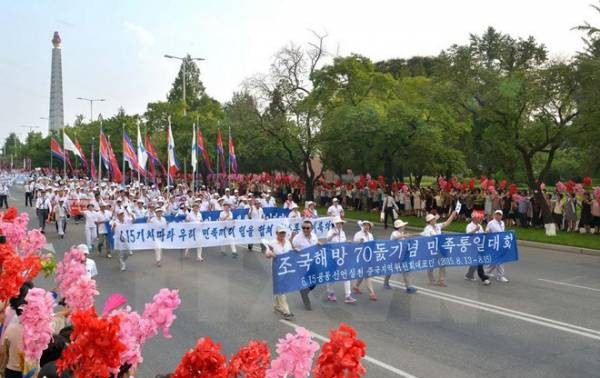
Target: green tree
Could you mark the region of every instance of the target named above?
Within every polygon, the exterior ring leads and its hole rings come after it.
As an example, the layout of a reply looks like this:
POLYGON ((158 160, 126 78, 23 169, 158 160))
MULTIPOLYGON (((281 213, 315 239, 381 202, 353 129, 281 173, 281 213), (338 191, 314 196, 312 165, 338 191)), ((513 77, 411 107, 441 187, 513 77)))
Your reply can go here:
POLYGON ((205 96, 205 88, 200 78, 200 70, 189 54, 183 58, 178 74, 175 79, 172 87, 168 94, 167 98, 169 103, 181 103, 185 107, 192 108, 198 106, 203 96, 205 96), (184 99, 184 76, 185 78, 185 102, 184 99))

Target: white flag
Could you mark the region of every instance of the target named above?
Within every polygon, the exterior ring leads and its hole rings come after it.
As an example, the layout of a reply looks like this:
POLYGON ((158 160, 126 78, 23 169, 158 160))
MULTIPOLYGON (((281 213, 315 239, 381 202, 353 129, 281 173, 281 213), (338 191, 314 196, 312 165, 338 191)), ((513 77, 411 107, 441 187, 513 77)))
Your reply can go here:
POLYGON ((77 156, 81 158, 82 158, 81 154, 79 150, 73 142, 63 130, 63 150, 67 150, 71 151, 77 156))
POLYGON ((191 151, 191 159, 192 169, 194 173, 196 172, 197 162, 197 155, 196 134, 196 126, 194 123, 193 128, 193 133, 191 151))
POLYGON ((143 144, 140 131, 139 124, 138 122, 137 127, 137 154, 138 164, 140 168, 140 169, 145 170, 146 168, 146 164, 148 159, 148 155, 143 144))

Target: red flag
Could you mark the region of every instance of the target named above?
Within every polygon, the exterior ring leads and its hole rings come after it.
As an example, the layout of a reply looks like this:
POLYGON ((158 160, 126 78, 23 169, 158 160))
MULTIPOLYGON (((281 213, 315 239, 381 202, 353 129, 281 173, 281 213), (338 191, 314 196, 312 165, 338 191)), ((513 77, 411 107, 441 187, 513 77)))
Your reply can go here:
POLYGON ((217 136, 217 148, 216 148, 220 166, 222 171, 226 171, 224 160, 224 150, 222 138, 220 129, 218 129, 217 136))
MULTIPOLYGON (((164 167, 159 159, 156 151, 148 135, 146 133, 145 139, 145 143, 146 151, 150 157, 150 161, 154 163, 158 163, 161 168, 163 175, 166 175, 166 171, 164 167)), ((155 175, 155 170, 154 172, 154 177, 155 175)))
POLYGON ((66 159, 63 151, 58 142, 53 138, 51 138, 51 151, 54 156, 62 160, 66 159))
POLYGON ((229 141, 228 145, 229 151, 229 158, 230 168, 232 173, 237 174, 238 167, 237 165, 237 161, 235 153, 235 149, 231 135, 229 135, 229 141))
POLYGON ((88 168, 88 164, 82 147, 77 139, 75 139, 75 144, 80 154, 82 163, 85 169, 87 170, 88 168))
POLYGON ((90 175, 92 180, 96 180, 97 175, 96 170, 94 158, 94 146, 92 145, 91 155, 90 166, 90 175))
POLYGON ((111 174, 112 181, 118 183, 122 182, 122 176, 120 168, 115 155, 109 142, 101 129, 100 134, 100 152, 105 165, 108 167, 111 174))
POLYGON ((213 173, 209 156, 205 146, 203 135, 200 129, 198 129, 197 138, 197 147, 200 151, 203 157, 203 159, 208 171, 211 173, 213 173))

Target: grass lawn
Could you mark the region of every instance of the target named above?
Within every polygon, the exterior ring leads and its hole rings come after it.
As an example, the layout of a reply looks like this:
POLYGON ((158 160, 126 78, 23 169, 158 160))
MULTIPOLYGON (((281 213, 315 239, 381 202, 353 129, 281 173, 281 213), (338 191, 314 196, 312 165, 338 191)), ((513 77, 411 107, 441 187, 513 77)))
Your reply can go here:
MULTIPOLYGON (((584 248, 600 250, 600 236, 585 234, 558 232, 556 237, 552 237, 546 236, 544 229, 537 229, 516 227, 511 229, 515 230, 518 239, 523 240, 543 243, 563 245, 584 248)), ((347 219, 364 220, 368 220, 374 222, 379 222, 379 213, 361 211, 345 210, 345 215, 347 219)), ((419 218, 412 216, 406 216, 401 219, 409 223, 409 227, 423 228, 425 224, 424 218, 419 218)), ((447 231, 464 232, 467 223, 462 221, 455 221, 448 227, 447 231)), ((318 213, 322 215, 326 214, 327 208, 318 208, 318 213)))

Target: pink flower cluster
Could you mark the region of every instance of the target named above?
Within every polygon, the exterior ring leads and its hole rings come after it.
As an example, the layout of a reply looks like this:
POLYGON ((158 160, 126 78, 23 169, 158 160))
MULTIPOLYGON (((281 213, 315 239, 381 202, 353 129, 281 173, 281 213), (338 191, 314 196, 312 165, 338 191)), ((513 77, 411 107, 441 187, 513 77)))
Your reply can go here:
POLYGON ((177 290, 171 290, 163 288, 153 297, 153 302, 145 305, 145 310, 142 316, 128 306, 124 309, 112 311, 109 316, 116 316, 120 317, 120 322, 119 339, 127 347, 125 351, 121 353, 121 364, 130 363, 135 369, 143 360, 141 353, 143 344, 150 338, 156 336, 161 327, 165 338, 170 338, 169 329, 176 317, 173 313, 181 303, 177 290))
POLYGON ((173 312, 182 303, 178 294, 178 290, 170 290, 163 287, 154 297, 152 303, 146 304, 144 309, 143 318, 150 320, 158 332, 158 328, 162 328, 163 336, 166 338, 170 338, 169 329, 176 317, 173 312))
POLYGON ((73 310, 85 310, 94 305, 94 296, 97 296, 99 293, 96 288, 96 281, 86 276, 85 262, 85 256, 82 250, 75 248, 71 248, 65 255, 63 261, 58 264, 56 279, 59 291, 66 300, 67 305, 73 310))
POLYGON ((267 378, 283 378, 287 377, 302 378, 307 377, 310 373, 314 356, 319 347, 318 343, 313 340, 309 331, 302 327, 298 327, 295 334, 288 333, 285 338, 278 341, 276 348, 278 357, 272 361, 271 366, 266 375, 267 378))
POLYGON ((21 307, 23 312, 20 317, 20 321, 23 327, 23 347, 26 358, 32 361, 36 361, 40 359, 42 353, 47 347, 53 335, 53 326, 52 328, 54 300, 51 294, 43 289, 39 288, 34 288, 28 291, 26 298, 26 304, 21 307))
POLYGON ((20 255, 25 256, 31 254, 38 253, 46 243, 46 238, 38 229, 27 231, 27 227, 29 220, 28 214, 23 212, 12 219, 8 220, 4 217, 4 213, 1 214, 2 218, 0 222, 0 231, 6 238, 8 243, 15 247, 15 248, 20 255))

